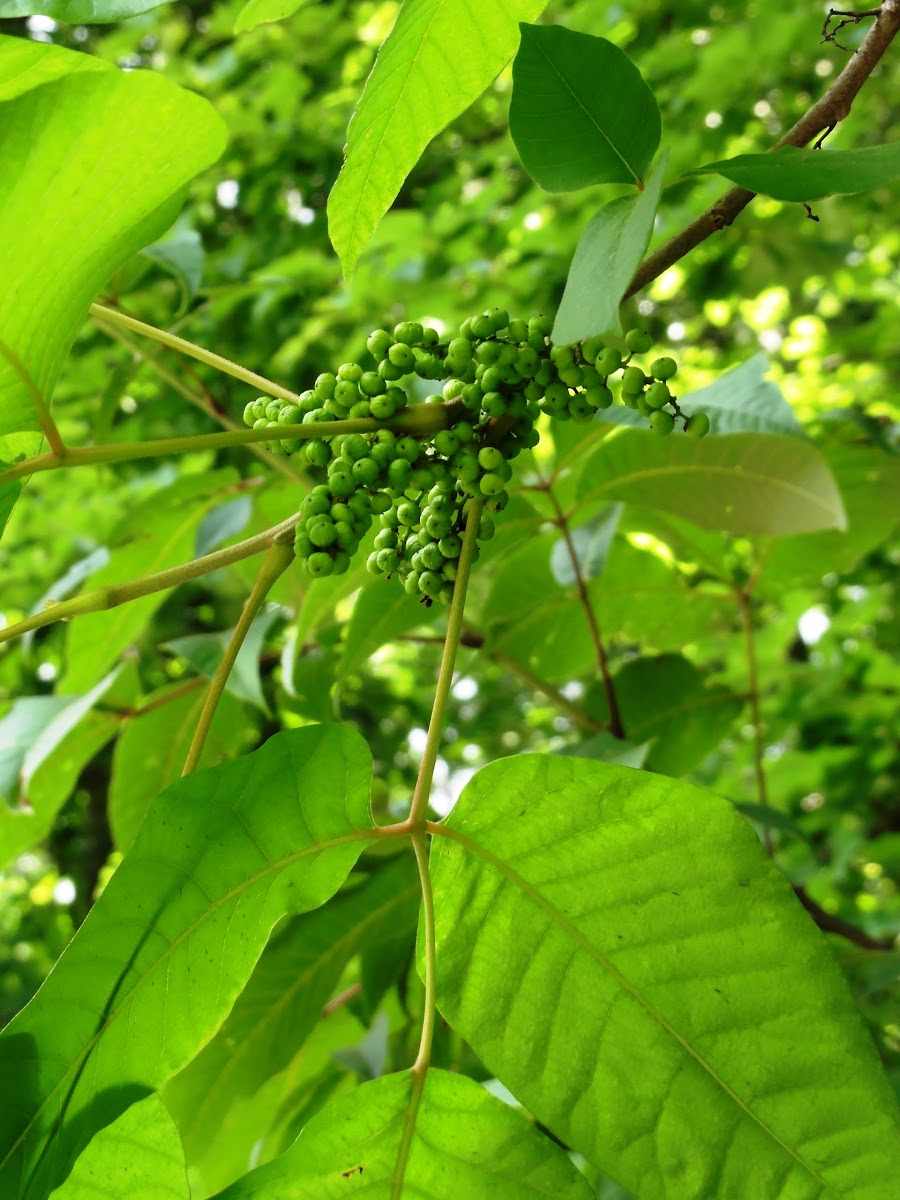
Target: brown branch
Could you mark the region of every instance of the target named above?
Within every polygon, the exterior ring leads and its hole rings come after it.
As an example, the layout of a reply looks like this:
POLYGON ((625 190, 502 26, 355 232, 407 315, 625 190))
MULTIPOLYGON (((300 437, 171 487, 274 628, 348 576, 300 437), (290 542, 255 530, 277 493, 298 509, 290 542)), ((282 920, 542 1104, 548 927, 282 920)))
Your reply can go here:
MULTIPOLYGON (((771 149, 776 150, 786 146, 803 147, 824 131, 832 129, 849 115, 852 102, 887 50, 900 28, 900 0, 885 0, 877 12, 877 18, 856 53, 828 90, 771 149)), ((708 209, 651 255, 639 266, 623 298, 628 299, 662 274, 713 234, 729 226, 754 197, 755 193, 740 187, 733 187, 708 209)))
POLYGON ((545 490, 556 514, 555 524, 559 528, 571 563, 578 595, 585 615, 594 649, 610 716, 609 730, 616 739, 625 739, 625 733, 606 654, 600 630, 582 571, 577 552, 570 532, 568 520, 551 486, 547 484, 545 490))
POLYGON ((894 939, 889 937, 879 938, 872 937, 851 923, 836 915, 828 912, 812 899, 801 885, 795 885, 793 889, 798 899, 815 923, 823 932, 835 934, 866 950, 889 951, 894 949, 894 939))

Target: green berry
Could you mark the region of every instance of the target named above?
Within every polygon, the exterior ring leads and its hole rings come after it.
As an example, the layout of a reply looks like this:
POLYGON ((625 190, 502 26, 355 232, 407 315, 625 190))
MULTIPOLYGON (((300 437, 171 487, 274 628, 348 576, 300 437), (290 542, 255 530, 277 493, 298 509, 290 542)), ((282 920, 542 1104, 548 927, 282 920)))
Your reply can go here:
POLYGON ((479 481, 481 490, 485 496, 495 496, 504 490, 505 482, 499 474, 488 472, 479 481))
POLYGON ((653 361, 650 365, 650 374, 656 379, 662 381, 666 381, 674 377, 677 372, 677 363, 670 357, 662 357, 653 361))
POLYGON ((710 417, 704 412, 699 411, 690 416, 685 427, 685 432, 690 436, 697 439, 702 438, 708 434, 710 429, 710 417))
POLYGON ((585 394, 585 398, 590 406, 594 409, 607 409, 613 404, 613 395, 608 387, 601 385, 587 390, 585 394))
POLYGON ((627 392, 632 395, 636 395, 643 390, 646 380, 644 373, 640 368, 629 366, 623 371, 622 380, 623 391, 627 392))
POLYGON ((498 448, 491 446, 483 446, 478 453, 478 460, 481 467, 488 471, 494 471, 503 461, 503 456, 498 448))
POLYGON ((633 353, 638 353, 642 354, 647 352, 652 348, 653 340, 650 334, 643 330, 637 329, 632 329, 626 335, 625 340, 627 348, 633 353))
POLYGON ((361 379, 363 373, 363 369, 358 363, 344 363, 338 368, 337 379, 341 381, 356 383, 361 379))
POLYGON ((389 361, 395 366, 406 372, 412 371, 416 363, 415 355, 409 344, 398 341, 398 343, 390 347, 388 354, 389 361))
POLYGON ((443 581, 440 575, 433 570, 425 570, 419 575, 418 582, 418 590, 424 595, 435 598, 439 595, 443 585, 443 581))
POLYGON ((655 409, 662 409, 671 401, 671 395, 664 381, 656 381, 650 385, 644 394, 645 401, 650 408, 655 409))
POLYGON ((387 420, 395 415, 396 409, 394 402, 388 395, 379 395, 372 398, 369 403, 370 411, 371 416, 378 420, 387 420))
POLYGON ((433 443, 435 449, 443 457, 448 459, 453 457, 459 448, 460 442, 456 433, 449 429, 440 431, 434 438, 433 443))
POLYGON ((527 340, 529 332, 527 322, 521 319, 511 319, 507 329, 508 336, 512 342, 523 343, 527 340))
POLYGON ((387 354, 393 342, 391 335, 384 329, 377 329, 370 334, 367 340, 367 347, 370 353, 378 360, 383 359, 387 354))
POLYGON ((324 577, 330 575, 334 572, 335 563, 330 555, 322 551, 318 551, 310 555, 306 560, 306 566, 309 574, 315 577, 324 577))
POLYGON ((487 315, 481 315, 471 319, 471 332, 477 340, 483 340, 491 337, 494 331, 494 326, 492 320, 487 315))
POLYGON ((659 410, 653 412, 650 417, 650 426, 656 434, 665 436, 669 434, 673 431, 675 423, 674 416, 666 410, 659 410))
POLYGON ((322 373, 316 378, 315 385, 315 393, 318 398, 323 401, 331 398, 334 394, 337 381, 335 375, 331 373, 322 373))
POLYGON ((402 322, 395 327, 394 333, 394 337, 398 343, 402 343, 408 346, 414 346, 421 345, 423 340, 424 332, 422 325, 417 322, 402 322))
POLYGON ((619 370, 622 362, 622 356, 619 350, 613 347, 608 347, 601 352, 597 357, 595 361, 595 367, 600 374, 607 376, 619 370))
POLYGON ((334 544, 337 539, 337 531, 335 525, 327 515, 319 515, 310 518, 306 527, 307 535, 314 546, 324 549, 334 544))
POLYGON ((421 449, 420 445, 416 439, 408 435, 398 439, 395 445, 395 452, 398 457, 407 460, 411 465, 420 457, 421 449))
POLYGON ((374 397, 384 394, 387 390, 387 384, 380 374, 373 372, 365 372, 359 382, 359 389, 362 394, 367 397, 374 397))

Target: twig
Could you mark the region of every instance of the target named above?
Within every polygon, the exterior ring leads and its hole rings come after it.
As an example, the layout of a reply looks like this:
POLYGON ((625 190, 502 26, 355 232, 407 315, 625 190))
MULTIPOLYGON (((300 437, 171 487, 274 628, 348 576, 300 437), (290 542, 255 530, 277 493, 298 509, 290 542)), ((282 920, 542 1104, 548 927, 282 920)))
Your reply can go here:
POLYGON ((284 531, 273 539, 267 555, 262 563, 251 593, 244 606, 241 615, 211 682, 191 743, 182 773, 185 777, 197 768, 217 707, 232 669, 252 623, 275 582, 294 559, 293 543, 290 531, 284 531))
POLYGON ((299 517, 295 514, 283 522, 232 546, 221 549, 182 565, 127 581, 91 591, 67 600, 51 603, 45 610, 0 630, 0 643, 10 640, 31 630, 41 628, 60 620, 110 609, 140 597, 171 588, 252 556, 268 549, 276 538, 292 531, 299 517))
MULTIPOLYGON (((900 0, 885 0, 876 14, 877 19, 856 53, 825 94, 771 149, 776 150, 786 146, 804 147, 819 133, 847 117, 854 99, 888 48, 900 28, 900 0)), ((756 194, 741 187, 733 187, 713 205, 651 255, 639 266, 623 298, 629 298, 649 284, 712 235, 730 225, 756 194)))
POLYGON ((823 932, 836 934, 866 950, 885 951, 894 950, 894 939, 889 937, 879 938, 872 937, 851 923, 836 915, 828 912, 812 899, 801 885, 794 885, 793 889, 798 899, 817 925, 823 932))
POLYGON ((594 649, 610 715, 609 731, 618 739, 625 739, 625 733, 602 637, 569 527, 568 521, 551 486, 547 485, 545 490, 556 514, 555 523, 560 531, 572 566, 576 587, 585 615, 594 649))
POLYGON ((863 18, 878 17, 880 10, 876 9, 857 11, 844 11, 831 9, 825 18, 821 32, 821 39, 823 43, 830 42, 842 50, 850 52, 851 48, 843 45, 837 41, 837 34, 846 26, 851 24, 858 25, 863 18), (834 17, 841 17, 846 19, 840 21, 833 30, 828 29, 834 17))

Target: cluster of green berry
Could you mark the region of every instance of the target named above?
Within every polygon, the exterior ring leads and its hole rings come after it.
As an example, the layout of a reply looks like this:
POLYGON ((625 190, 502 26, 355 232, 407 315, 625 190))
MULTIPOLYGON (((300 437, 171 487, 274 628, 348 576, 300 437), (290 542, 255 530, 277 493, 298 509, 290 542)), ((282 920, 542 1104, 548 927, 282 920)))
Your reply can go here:
POLYGON ((650 350, 651 339, 636 329, 626 336, 626 355, 595 338, 575 346, 552 346, 549 341, 551 322, 543 317, 511 320, 505 311, 493 310, 465 320, 457 336, 442 342, 437 332, 414 321, 371 333, 366 345, 373 365, 343 364, 335 374, 325 373, 292 404, 262 397, 245 407, 244 421, 255 428, 369 419, 385 424, 368 432, 336 432, 335 436, 287 437, 271 443, 272 449, 326 474, 302 503, 295 538, 296 554, 313 577, 344 573, 376 516, 381 524, 367 565, 372 574, 396 575, 409 593, 420 595, 424 604, 451 599, 471 501, 484 502, 477 541, 485 541, 494 533, 490 514, 506 507, 513 459, 540 440, 535 424, 542 412, 557 420, 587 421, 614 402, 609 377, 621 374, 621 400, 644 414, 659 433, 671 432, 677 414, 690 434, 704 436, 709 420, 684 419, 667 387, 677 368, 673 360, 662 358, 651 364, 649 377, 631 363, 632 355, 650 350), (414 376, 443 384, 441 393, 427 396, 423 409, 405 413, 414 376))

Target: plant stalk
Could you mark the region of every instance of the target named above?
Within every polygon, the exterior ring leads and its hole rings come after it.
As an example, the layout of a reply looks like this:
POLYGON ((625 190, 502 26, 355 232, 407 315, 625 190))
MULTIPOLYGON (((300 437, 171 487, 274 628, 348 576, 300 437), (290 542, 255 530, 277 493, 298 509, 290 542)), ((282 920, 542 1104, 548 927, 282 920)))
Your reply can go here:
POLYGON ((211 682, 186 759, 182 775, 188 775, 197 767, 214 716, 236 658, 252 624, 274 583, 293 561, 294 555, 292 540, 289 533, 284 533, 274 539, 261 566, 252 590, 211 682))

